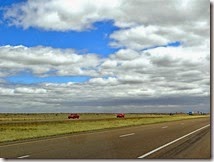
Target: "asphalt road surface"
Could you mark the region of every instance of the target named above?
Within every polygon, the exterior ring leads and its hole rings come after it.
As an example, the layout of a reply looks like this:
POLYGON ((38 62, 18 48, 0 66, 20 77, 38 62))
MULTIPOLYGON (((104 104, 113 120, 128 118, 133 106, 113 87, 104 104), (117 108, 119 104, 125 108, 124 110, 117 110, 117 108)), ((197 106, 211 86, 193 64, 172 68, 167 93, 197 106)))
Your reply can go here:
POLYGON ((135 159, 139 158, 162 159, 211 159, 211 135, 210 118, 202 118, 200 119, 196 119, 177 121, 163 123, 122 128, 92 132, 61 136, 45 139, 39 139, 13 143, 0 144, 0 157, 8 159, 135 159))

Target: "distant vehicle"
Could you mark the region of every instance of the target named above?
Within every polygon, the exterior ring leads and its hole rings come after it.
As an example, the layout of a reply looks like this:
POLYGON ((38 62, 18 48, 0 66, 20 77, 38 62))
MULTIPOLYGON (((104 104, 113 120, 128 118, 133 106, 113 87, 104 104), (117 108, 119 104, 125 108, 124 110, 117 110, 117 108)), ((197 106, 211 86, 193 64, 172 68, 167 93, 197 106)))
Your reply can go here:
POLYGON ((172 113, 169 114, 170 116, 175 114, 172 113))
POLYGON ((206 113, 202 112, 199 113, 202 115, 206 115, 206 113))
POLYGON ((79 119, 79 115, 77 114, 69 114, 68 117, 68 119, 79 119))
POLYGON ((188 112, 189 115, 193 115, 193 112, 188 112))
POLYGON ((120 114, 117 114, 117 118, 124 118, 125 116, 126 115, 122 113, 118 113, 120 114))

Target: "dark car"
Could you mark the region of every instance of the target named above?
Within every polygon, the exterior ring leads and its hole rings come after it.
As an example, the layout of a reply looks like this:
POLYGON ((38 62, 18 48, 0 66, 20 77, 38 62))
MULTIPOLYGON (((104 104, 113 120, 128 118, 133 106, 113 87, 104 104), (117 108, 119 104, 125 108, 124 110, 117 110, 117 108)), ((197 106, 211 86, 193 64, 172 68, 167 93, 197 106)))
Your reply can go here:
POLYGON ((188 112, 188 115, 193 115, 193 112, 188 112))
POLYGON ((68 119, 79 119, 79 115, 77 114, 69 114, 68 119))
POLYGON ((122 113, 118 113, 120 114, 117 114, 117 118, 124 118, 125 116, 126 115, 122 113))

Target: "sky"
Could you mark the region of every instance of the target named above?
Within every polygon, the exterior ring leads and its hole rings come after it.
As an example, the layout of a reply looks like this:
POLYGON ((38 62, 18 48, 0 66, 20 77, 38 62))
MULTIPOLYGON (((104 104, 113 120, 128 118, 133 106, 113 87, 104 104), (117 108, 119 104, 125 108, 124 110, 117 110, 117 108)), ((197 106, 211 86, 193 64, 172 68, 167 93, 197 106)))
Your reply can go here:
POLYGON ((96 0, 0 0, 0 112, 15 113, 77 112, 116 113, 120 112, 127 113, 141 113, 184 112, 195 111, 210 112, 210 1, 204 0, 96 0))

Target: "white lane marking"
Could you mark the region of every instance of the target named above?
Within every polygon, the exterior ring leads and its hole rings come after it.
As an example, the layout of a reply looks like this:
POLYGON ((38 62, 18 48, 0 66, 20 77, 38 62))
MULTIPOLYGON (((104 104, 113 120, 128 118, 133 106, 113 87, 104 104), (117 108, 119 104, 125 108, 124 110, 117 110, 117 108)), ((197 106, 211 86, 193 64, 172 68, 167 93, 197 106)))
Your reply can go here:
POLYGON ((138 157, 139 158, 145 158, 145 157, 150 155, 168 146, 186 137, 203 129, 211 125, 209 124, 196 130, 181 137, 175 140, 170 142, 155 149, 143 155, 138 157))
POLYGON ((26 155, 18 157, 20 159, 26 158, 30 156, 31 155, 26 155))
POLYGON ((124 137, 134 135, 136 133, 129 133, 131 134, 127 134, 119 136, 120 137, 124 137))
POLYGON ((164 129, 169 127, 167 126, 165 126, 161 128, 163 128, 164 129))

